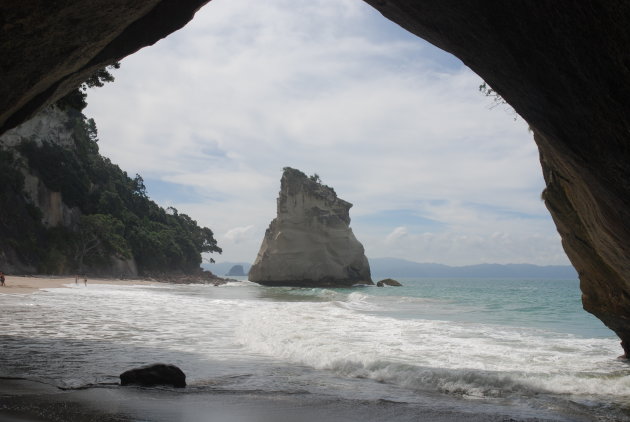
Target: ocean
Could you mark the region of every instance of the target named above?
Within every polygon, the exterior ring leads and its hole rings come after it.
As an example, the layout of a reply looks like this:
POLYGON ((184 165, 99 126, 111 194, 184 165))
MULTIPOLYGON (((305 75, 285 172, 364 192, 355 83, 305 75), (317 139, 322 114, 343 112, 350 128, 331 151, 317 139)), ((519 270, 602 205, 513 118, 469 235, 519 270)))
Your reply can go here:
MULTIPOLYGON (((243 279, 220 286, 158 284, 150 286, 82 285, 24 295, 0 295, 0 378, 24 378, 70 392, 86 408, 100 408, 101 420, 163 422, 301 420, 411 421, 416 420, 477 420, 630 421, 630 365, 617 357, 622 353, 617 336, 581 308, 578 280, 472 279, 400 279, 404 287, 359 287, 344 289, 262 287, 243 279), (128 369, 155 362, 174 363, 186 373, 189 386, 185 390, 118 387, 119 374, 128 369)), ((68 418, 69 409, 41 403, 39 411, 54 420, 68 418)), ((0 410, 24 405, 24 400, 0 396, 0 410)))

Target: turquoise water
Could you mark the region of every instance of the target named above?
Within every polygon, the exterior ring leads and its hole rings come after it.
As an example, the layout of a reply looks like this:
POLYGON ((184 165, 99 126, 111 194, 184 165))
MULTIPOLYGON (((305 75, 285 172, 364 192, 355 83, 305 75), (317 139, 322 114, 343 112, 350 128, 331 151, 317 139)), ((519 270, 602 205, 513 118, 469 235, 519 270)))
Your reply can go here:
POLYGON ((605 338, 615 335, 602 322, 582 309, 579 280, 490 279, 445 279, 401 278, 404 287, 378 289, 369 293, 384 299, 399 297, 434 299, 435 303, 417 307, 412 299, 408 305, 399 303, 396 308, 384 312, 400 318, 418 318, 441 319, 538 328, 587 337, 605 338))
POLYGON ((610 338, 616 335, 599 320, 582 309, 579 280, 501 279, 461 278, 398 278, 403 287, 356 287, 352 289, 320 289, 274 288, 278 298, 281 293, 286 295, 285 300, 328 300, 358 292, 365 294, 371 302, 378 303, 378 308, 368 312, 372 314, 405 319, 424 319, 504 325, 519 327, 537 328, 554 332, 592 338, 610 338))
MULTIPOLYGON (((71 389, 93 384, 112 386, 124 370, 151 362, 171 362, 183 368, 193 393, 213 395, 218 391, 265 395, 288 394, 333 401, 344 408, 362 404, 379 407, 383 400, 401 405, 390 420, 415 420, 409 416, 426 407, 488 415, 488 420, 537 418, 558 421, 630 421, 630 365, 616 357, 621 353, 618 338, 598 320, 581 309, 578 280, 454 279, 400 279, 404 287, 329 289, 265 287, 242 280, 219 286, 157 284, 153 286, 71 285, 64 289, 52 289, 31 295, 0 295, 0 342, 3 358, 0 362, 0 376, 27 377, 71 389)), ((149 419, 156 422, 182 420, 166 415, 149 419)))

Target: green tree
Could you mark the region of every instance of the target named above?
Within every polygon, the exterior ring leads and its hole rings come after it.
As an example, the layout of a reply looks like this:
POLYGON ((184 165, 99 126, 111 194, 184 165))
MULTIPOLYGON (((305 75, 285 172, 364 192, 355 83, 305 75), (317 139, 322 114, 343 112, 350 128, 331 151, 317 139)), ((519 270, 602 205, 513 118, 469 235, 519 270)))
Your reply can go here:
POLYGON ((138 174, 137 173, 135 177, 132 181, 132 190, 134 194, 142 198, 147 198, 146 188, 144 184, 144 179, 138 174))
POLYGON ((113 82, 116 78, 108 71, 112 69, 118 69, 121 63, 117 62, 116 63, 97 70, 84 82, 77 88, 73 90, 57 101, 57 105, 62 109, 69 108, 81 111, 87 106, 86 98, 87 98, 87 88, 102 87, 106 83, 113 82))
POLYGON ((71 206, 82 206, 86 201, 90 187, 90 182, 84 166, 80 159, 74 152, 56 144, 44 141, 38 146, 33 140, 20 143, 18 149, 28 160, 29 166, 37 172, 46 186, 53 191, 62 193, 65 202, 71 206))
POLYGON ((43 271, 57 273, 66 271, 76 265, 81 272, 88 268, 97 270, 101 266, 108 266, 111 257, 134 257, 141 273, 178 270, 190 273, 199 269, 202 253, 221 253, 211 229, 200 226, 186 214, 181 214, 174 208, 164 209, 149 199, 143 178, 138 173, 133 178, 107 158, 100 155, 98 145, 98 129, 93 119, 89 119, 80 111, 85 107, 86 89, 100 86, 115 79, 105 68, 96 72, 81 87, 57 103, 68 116, 66 127, 73 132, 74 148, 47 142, 24 141, 18 149, 27 160, 14 160, 12 155, 0 153, 0 192, 12 206, 0 209, 0 236, 4 237, 0 245, 0 253, 6 244, 27 262, 33 262, 43 271), (72 227, 47 228, 41 223, 42 215, 38 208, 29 203, 22 191, 24 183, 17 161, 23 162, 51 191, 60 192, 65 204, 78 208, 82 215, 78 224, 72 227), (18 221, 19 224, 3 225, 4 221, 18 221))
POLYGON ((94 214, 81 216, 78 233, 76 235, 74 251, 74 258, 79 271, 83 271, 85 261, 88 259, 99 261, 107 260, 112 255, 122 258, 131 258, 131 252, 126 240, 123 236, 124 232, 124 227, 121 221, 110 215, 100 214, 94 214))
POLYGON ((86 122, 86 129, 88 136, 89 140, 93 142, 98 142, 98 131, 95 122, 93 118, 89 118, 86 122))

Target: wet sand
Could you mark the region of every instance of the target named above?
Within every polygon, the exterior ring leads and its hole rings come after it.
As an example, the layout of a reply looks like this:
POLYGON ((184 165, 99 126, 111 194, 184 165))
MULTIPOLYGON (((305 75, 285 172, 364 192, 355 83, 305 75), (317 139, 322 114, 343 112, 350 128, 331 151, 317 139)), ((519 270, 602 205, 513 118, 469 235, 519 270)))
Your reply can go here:
POLYGON ((383 400, 371 401, 342 399, 332 396, 282 392, 240 391, 189 388, 183 389, 105 386, 72 390, 61 390, 55 387, 33 381, 17 379, 0 379, 0 421, 21 422, 60 421, 87 422, 130 422, 134 421, 165 422, 319 422, 323 420, 334 422, 412 422, 425 421, 448 422, 460 421, 475 422, 548 422, 586 421, 582 418, 557 418, 550 419, 521 415, 515 417, 499 407, 492 410, 480 413, 455 407, 434 406, 428 396, 426 403, 413 404, 383 400))
MULTIPOLYGON (((75 285, 75 277, 20 276, 15 276, 7 275, 5 278, 5 286, 0 286, 0 294, 27 294, 34 293, 42 289, 57 288, 66 288, 67 285, 75 285)), ((157 283, 152 281, 130 279, 121 280, 109 278, 88 278, 87 283, 87 288, 92 284, 136 285, 149 285, 157 283)), ((85 287, 84 279, 79 278, 77 285, 85 287)))

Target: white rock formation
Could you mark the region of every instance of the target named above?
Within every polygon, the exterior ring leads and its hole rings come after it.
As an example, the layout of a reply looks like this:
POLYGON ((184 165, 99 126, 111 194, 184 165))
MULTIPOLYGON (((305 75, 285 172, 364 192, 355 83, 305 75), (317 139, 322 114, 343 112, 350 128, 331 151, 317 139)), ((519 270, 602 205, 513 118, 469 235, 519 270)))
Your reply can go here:
POLYGON ((75 149, 75 122, 76 118, 55 106, 51 105, 43 109, 32 118, 13 129, 8 131, 0 137, 0 149, 6 149, 12 151, 19 161, 24 163, 21 170, 24 177, 24 193, 31 203, 40 209, 42 213, 42 224, 47 227, 74 227, 78 224, 81 214, 79 208, 66 205, 60 192, 51 191, 40 178, 26 165, 27 161, 19 152, 17 146, 26 141, 34 141, 39 147, 44 143, 54 144, 70 150, 75 149))
MULTIPOLYGON (((77 207, 71 207, 66 204, 61 193, 49 189, 39 175, 27 165, 28 160, 20 154, 18 146, 24 141, 33 141, 39 146, 46 142, 71 150, 76 149, 75 136, 76 116, 51 105, 38 113, 34 117, 0 136, 0 149, 11 151, 17 161, 22 163, 20 169, 24 177, 24 184, 23 193, 30 203, 38 208, 41 212, 41 222, 46 228, 59 227, 64 227, 74 230, 78 226, 81 216, 81 210, 77 207)), ((103 264, 98 271, 106 275, 133 277, 137 276, 138 272, 135 260, 111 257, 109 267, 103 264)), ((0 252, 0 262, 5 270, 11 270, 17 272, 33 272, 37 269, 28 264, 6 264, 20 262, 17 256, 6 257, 5 252, 0 252)), ((12 255, 16 253, 11 250, 12 255)))
POLYGON ((44 142, 52 143, 67 148, 74 148, 74 126, 70 121, 70 116, 64 111, 53 105, 51 105, 41 110, 33 117, 15 128, 4 133, 0 139, 0 146, 14 148, 26 139, 34 141, 39 147, 44 142))
POLYGON ((264 285, 313 286, 350 286, 356 284, 372 284, 368 260, 364 254, 364 248, 354 235, 350 227, 349 210, 353 205, 338 198, 334 190, 305 175, 301 171, 286 167, 281 178, 281 188, 277 202, 277 216, 271 223, 265 234, 259 253, 249 273, 249 280, 264 285))

